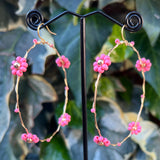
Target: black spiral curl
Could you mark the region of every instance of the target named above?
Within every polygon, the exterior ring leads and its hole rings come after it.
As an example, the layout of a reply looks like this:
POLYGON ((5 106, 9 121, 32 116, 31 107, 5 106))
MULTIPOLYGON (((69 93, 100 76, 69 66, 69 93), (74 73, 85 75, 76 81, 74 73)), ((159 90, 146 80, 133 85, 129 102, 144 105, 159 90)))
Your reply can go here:
POLYGON ((131 30, 129 31, 135 32, 141 29, 143 21, 142 22, 142 17, 141 16, 138 12, 134 11, 130 12, 126 15, 125 22, 126 20, 125 24, 126 23, 125 25, 127 26, 126 29, 131 30))
POLYGON ((37 28, 43 21, 43 17, 39 11, 37 10, 32 10, 28 12, 26 16, 26 22, 28 26, 29 27, 34 30, 37 30, 37 28))

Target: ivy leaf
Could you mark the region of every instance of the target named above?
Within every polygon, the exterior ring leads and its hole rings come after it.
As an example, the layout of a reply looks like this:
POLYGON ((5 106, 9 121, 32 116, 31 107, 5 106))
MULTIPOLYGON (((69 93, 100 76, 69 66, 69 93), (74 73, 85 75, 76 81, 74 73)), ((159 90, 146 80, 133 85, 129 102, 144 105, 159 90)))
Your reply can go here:
POLYGON ((99 0, 98 8, 102 9, 103 8, 109 4, 117 2, 121 3, 119 2, 123 2, 123 0, 99 0))
POLYGON ((149 110, 153 116, 158 117, 156 118, 160 119, 159 106, 160 102, 160 98, 152 87, 148 84, 146 86, 146 96, 145 105, 149 110))
POLYGON ((54 159, 63 160, 71 160, 68 149, 67 148, 63 138, 59 135, 56 135, 53 140, 49 143, 42 143, 41 146, 41 150, 40 157, 44 160, 54 159))
MULTIPOLYGON (((54 31, 58 34, 55 38, 56 46, 60 53, 61 54, 65 55, 71 61, 71 65, 69 69, 68 70, 68 82, 72 92, 73 92, 74 96, 76 99, 77 104, 81 104, 81 75, 80 62, 81 64, 80 55, 80 30, 78 25, 76 26, 73 25, 71 16, 65 16, 62 18, 54 22, 54 31)), ((93 75, 93 68, 92 64, 94 60, 93 59, 97 54, 99 51, 107 36, 110 34, 111 30, 111 25, 103 16, 97 15, 93 15, 95 16, 88 17, 86 20, 86 64, 87 84, 87 91, 91 83, 93 75)))
POLYGON ((159 11, 160 5, 160 1, 150 0, 136 0, 137 11, 141 14, 143 18, 143 22, 144 24, 143 26, 146 31, 150 41, 150 42, 153 47, 159 35, 160 31, 160 9, 159 11))
POLYGON ((0 110, 0 142, 1 142, 9 126, 10 120, 10 114, 8 106, 9 104, 9 100, 10 94, 13 88, 13 78, 11 74, 10 67, 11 62, 13 59, 6 54, 8 53, 0 53, 1 54, 0 57, 0 107, 1 105, 0 110))
MULTIPOLYGON (((112 34, 109 36, 107 40, 104 44, 99 54, 97 55, 103 54, 101 53, 107 54, 108 54, 108 53, 110 50, 111 49, 116 45, 115 43, 115 39, 117 39, 117 38, 121 40, 122 39, 121 36, 121 27, 117 26, 119 25, 114 25, 113 28, 112 34)), ((133 53, 133 51, 131 47, 128 47, 123 44, 123 45, 118 46, 118 48, 117 48, 112 52, 111 57, 111 61, 114 62, 122 62, 126 59, 130 57, 133 53)))
POLYGON ((138 143, 145 154, 149 156, 150 158, 154 160, 154 159, 158 159, 160 156, 160 154, 159 143, 158 143, 160 139, 160 133, 157 126, 153 123, 149 121, 144 121, 140 122, 140 123, 142 127, 142 132, 137 135, 133 135, 132 138, 136 143, 138 143))
POLYGON ((72 11, 76 11, 76 10, 78 6, 81 2, 83 0, 75 0, 77 1, 73 0, 67 0, 67 2, 66 4, 66 0, 56 0, 57 3, 62 7, 67 10, 72 11))
POLYGON ((32 76, 28 76, 27 78, 20 81, 20 86, 21 90, 19 91, 20 99, 20 103, 24 105, 25 106, 31 107, 31 105, 33 110, 33 114, 32 116, 34 117, 40 112, 42 108, 41 104, 45 102, 53 102, 57 100, 57 96, 55 91, 53 87, 43 78, 39 76, 33 75, 32 76))
POLYGON ((38 0, 19 0, 18 3, 18 10, 16 12, 17 15, 21 16, 27 14, 28 11, 35 8, 35 6, 38 0))
MULTIPOLYGON (((101 77, 101 79, 99 81, 97 93, 99 96, 103 96, 113 99, 114 101, 116 97, 115 92, 114 85, 110 79, 105 77, 101 77)), ((93 90, 95 90, 95 82, 92 86, 93 90)))
MULTIPOLYGON (((39 76, 33 75, 31 76, 26 77, 28 78, 22 78, 19 85, 19 94, 20 100, 19 98, 20 108, 24 122, 28 128, 32 128, 34 125, 33 121, 35 117, 39 114, 42 109, 42 103, 47 102, 53 102, 57 100, 57 95, 53 87, 43 78, 39 76)), ((15 98, 16 97, 12 96, 11 104, 9 105, 15 105, 15 98)), ((16 129, 19 130, 19 127, 16 129)))
POLYGON ((17 0, 11 0, 7 1, 5 0, 1 0, 0 3, 0 16, 1 14, 0 19, 0 31, 9 31, 7 30, 15 28, 17 27, 21 25, 22 25, 22 21, 20 21, 20 17, 16 16, 15 12, 17 9, 17 0))
POLYGON ((9 136, 9 132, 7 132, 6 135, 5 135, 3 140, 0 144, 0 154, 1 160, 7 160, 5 159, 12 160, 16 160, 16 159, 13 153, 11 146, 9 142, 10 137, 9 136))

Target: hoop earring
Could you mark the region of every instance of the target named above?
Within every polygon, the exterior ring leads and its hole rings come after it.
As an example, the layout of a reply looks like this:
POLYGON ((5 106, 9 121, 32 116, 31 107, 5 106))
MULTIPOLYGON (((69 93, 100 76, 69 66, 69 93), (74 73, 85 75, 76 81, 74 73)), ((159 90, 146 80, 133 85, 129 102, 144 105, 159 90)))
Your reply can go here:
POLYGON ((100 57, 96 57, 96 61, 93 64, 93 70, 98 73, 97 79, 95 83, 95 87, 93 104, 91 110, 91 111, 94 115, 95 123, 95 127, 98 133, 98 135, 93 138, 93 140, 96 144, 103 145, 107 147, 111 145, 112 146, 121 146, 121 144, 125 142, 129 137, 134 134, 136 135, 141 132, 141 127, 139 121, 143 107, 144 107, 145 93, 145 72, 150 70, 152 64, 151 64, 150 60, 145 58, 141 58, 139 53, 137 49, 134 46, 134 41, 128 42, 124 37, 124 31, 125 25, 124 25, 121 30, 122 41, 121 41, 118 39, 115 40, 115 44, 117 44, 109 51, 108 55, 102 54, 101 53, 100 57), (110 56, 115 49, 120 45, 121 45, 124 44, 132 48, 134 52, 136 52, 138 59, 136 62, 135 66, 139 72, 140 71, 141 71, 143 79, 142 88, 141 102, 140 108, 137 116, 136 120, 128 124, 128 130, 130 131, 128 135, 124 139, 119 142, 115 143, 111 143, 107 138, 103 137, 99 128, 97 121, 96 106, 97 90, 99 81, 103 72, 108 70, 111 63, 110 56))
MULTIPOLYGON (((57 132, 59 132, 61 126, 66 126, 71 120, 71 116, 67 113, 66 112, 68 100, 68 91, 69 89, 67 79, 67 74, 66 69, 68 69, 69 68, 71 63, 70 62, 63 54, 62 57, 52 43, 51 44, 45 40, 41 37, 39 32, 40 28, 43 24, 43 23, 38 26, 37 31, 40 41, 37 41, 37 39, 34 39, 33 42, 34 44, 28 49, 23 57, 18 56, 16 59, 17 60, 12 61, 12 64, 10 68, 11 68, 12 72, 13 75, 17 75, 16 86, 15 84, 16 100, 16 106, 14 112, 19 114, 20 121, 22 126, 26 132, 21 135, 21 139, 25 141, 25 142, 32 143, 45 142, 50 142, 51 140, 57 132), (27 71, 28 63, 27 64, 27 59, 28 55, 32 49, 33 49, 38 45, 47 45, 57 52, 56 53, 56 55, 59 57, 56 59, 56 63, 58 67, 62 67, 63 73, 64 71, 65 95, 65 100, 63 108, 63 112, 59 119, 58 120, 58 124, 59 124, 55 132, 53 132, 51 136, 47 138, 43 139, 39 139, 39 138, 37 135, 30 133, 27 127, 26 127, 22 118, 22 114, 20 110, 19 101, 19 94, 18 92, 20 79, 23 75, 23 73, 27 71)), ((50 31, 47 25, 46 28, 47 29, 49 33, 56 35, 56 34, 50 31)))

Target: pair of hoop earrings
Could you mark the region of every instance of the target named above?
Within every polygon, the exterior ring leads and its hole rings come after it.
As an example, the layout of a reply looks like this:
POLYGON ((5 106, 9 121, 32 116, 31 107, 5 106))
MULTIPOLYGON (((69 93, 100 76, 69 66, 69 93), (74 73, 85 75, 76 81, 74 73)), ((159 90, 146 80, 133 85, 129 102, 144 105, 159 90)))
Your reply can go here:
MULTIPOLYGON (((125 26, 123 26, 121 31, 122 41, 118 39, 115 40, 115 46, 109 51, 108 55, 102 54, 101 54, 99 58, 98 56, 93 64, 93 70, 98 73, 97 79, 95 83, 95 87, 93 104, 91 110, 91 111, 94 115, 95 123, 95 127, 98 133, 93 139, 93 140, 96 144, 103 145, 107 147, 111 145, 112 146, 121 146, 121 144, 125 142, 130 136, 134 134, 136 135, 141 132, 141 127, 139 121, 143 107, 144 107, 145 91, 145 72, 150 70, 151 65, 152 65, 149 59, 141 58, 139 53, 138 51, 134 46, 134 42, 129 42, 124 38, 124 34, 123 34, 125 26), (143 79, 142 88, 141 103, 137 118, 134 122, 129 123, 128 127, 129 133, 122 141, 112 144, 107 138, 103 137, 99 128, 97 121, 96 106, 97 90, 99 81, 102 74, 103 72, 108 70, 111 63, 110 56, 115 49, 122 44, 124 44, 132 48, 134 52, 136 52, 138 59, 135 66, 139 72, 140 71, 141 71, 143 79)), ((48 142, 50 142, 52 138, 56 135, 57 132, 59 132, 61 126, 66 126, 71 120, 71 116, 67 113, 66 112, 68 100, 68 91, 69 89, 67 79, 67 74, 66 69, 68 69, 70 65, 70 61, 63 55, 61 56, 57 50, 54 46, 54 45, 46 41, 40 36, 39 31, 42 24, 40 24, 37 29, 37 32, 40 39, 40 42, 35 39, 33 41, 34 44, 26 51, 26 53, 23 58, 19 56, 17 57, 15 61, 12 61, 11 69, 13 75, 17 75, 17 79, 15 87, 16 97, 16 106, 14 112, 19 114, 20 119, 22 127, 24 128, 26 132, 21 135, 22 140, 29 143, 48 142), (62 114, 58 120, 58 124, 59 124, 56 130, 50 137, 43 139, 39 139, 37 135, 30 133, 23 121, 22 116, 20 109, 19 102, 19 95, 18 91, 20 79, 21 76, 23 76, 23 72, 26 72, 28 66, 27 59, 29 52, 37 46, 38 45, 47 45, 56 51, 58 58, 56 59, 56 63, 58 67, 62 67, 63 73, 64 71, 65 94, 65 100, 62 114)), ((50 33, 55 35, 55 33, 51 32, 47 26, 46 27, 46 28, 49 32, 50 33)))

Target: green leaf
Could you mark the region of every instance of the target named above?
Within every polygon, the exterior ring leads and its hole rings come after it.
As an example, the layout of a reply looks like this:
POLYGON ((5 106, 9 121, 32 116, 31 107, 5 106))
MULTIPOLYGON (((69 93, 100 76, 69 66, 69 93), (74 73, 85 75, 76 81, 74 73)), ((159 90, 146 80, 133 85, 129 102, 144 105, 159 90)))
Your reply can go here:
POLYGON ((0 53, 1 54, 0 57, 0 107, 1 105, 0 110, 0 142, 1 142, 9 126, 10 120, 10 114, 8 106, 9 104, 9 97, 11 92, 13 88, 13 78, 10 70, 10 66, 11 62, 13 59, 7 55, 9 53, 0 53))
POLYGON ((160 139, 160 133, 157 126, 153 123, 149 121, 144 121, 140 122, 140 123, 142 127, 142 132, 137 135, 133 135, 131 138, 137 143, 138 143, 141 148, 146 154, 147 155, 151 158, 151 160, 157 159, 158 160, 159 160, 160 154, 159 143, 158 143, 160 139))
MULTIPOLYGON (((74 26, 72 22, 72 17, 70 16, 66 16, 55 22, 54 23, 54 30, 57 34, 56 38, 55 36, 56 45, 60 53, 68 57, 71 62, 71 65, 67 72, 68 72, 68 79, 69 85, 76 99, 77 104, 81 104, 81 75, 80 62, 81 64, 80 57, 80 31, 79 26, 74 26)), ((87 17, 86 22, 86 64, 87 84, 87 91, 92 81, 93 73, 93 68, 92 64, 95 56, 99 51, 106 38, 110 33, 111 29, 111 25, 103 16, 99 15, 93 15, 95 16, 87 17)))
MULTIPOLYGON (((109 78, 103 77, 101 77, 101 79, 99 81, 97 93, 98 96, 104 96, 112 99, 115 100, 116 98, 114 86, 112 82, 109 78)), ((94 91, 95 89, 95 82, 92 87, 93 89, 94 91)))
POLYGON ((143 18, 143 22, 144 24, 143 26, 146 31, 149 38, 150 42, 152 45, 153 47, 159 35, 160 31, 160 19, 159 21, 160 17, 160 9, 159 11, 160 5, 160 1, 150 0, 136 0, 137 11, 140 13, 143 18))
POLYGON ((145 106, 148 108, 152 115, 159 119, 160 119, 160 111, 159 113, 160 105, 159 107, 160 102, 160 98, 152 87, 148 84, 146 86, 146 93, 145 106))
MULTIPOLYGON (((53 87, 43 78, 39 76, 33 75, 31 76, 26 77, 28 78, 22 78, 19 85, 19 98, 20 110, 22 114, 22 118, 23 118, 25 124, 29 129, 33 127, 34 123, 33 122, 34 118, 41 112, 42 108, 42 103, 47 102, 53 102, 57 100, 57 95, 53 87)), ((9 105, 15 105, 16 101, 14 96, 12 96, 10 102, 11 100, 11 104, 9 105)), ((19 120, 19 119, 15 120, 19 122, 16 123, 20 123, 19 120)), ((18 127, 17 130, 19 129, 19 126, 16 127, 18 127)))
MULTIPOLYGON (((107 40, 104 44, 99 54, 97 55, 103 54, 101 53, 107 54, 108 54, 108 53, 110 50, 111 49, 116 45, 115 43, 115 39, 120 39, 121 41, 121 27, 117 26, 119 25, 114 25, 113 28, 112 34, 109 36, 107 40)), ((124 45, 121 45, 112 52, 111 57, 111 61, 114 62, 122 62, 126 59, 130 57, 133 53, 133 51, 131 47, 128 47, 123 44, 124 45)))
POLYGON ((5 0, 1 0, 0 3, 0 16, 1 14, 0 19, 0 31, 9 31, 7 30, 15 28, 17 27, 21 25, 22 25, 22 19, 20 22, 20 18, 17 16, 16 16, 15 12, 17 9, 17 0, 11 0, 7 1, 5 0))
POLYGON ((118 3, 123 2, 123 0, 99 0, 99 5, 97 6, 101 9, 108 5, 112 3, 118 2, 120 2, 118 3))
POLYGON ((69 152, 63 139, 60 135, 56 135, 53 140, 49 143, 42 143, 41 146, 41 150, 40 157, 44 160, 54 159, 61 160, 71 160, 69 153, 69 152))
POLYGON ((129 102, 127 103, 131 102, 133 88, 133 84, 132 83, 129 79, 125 77, 121 77, 120 80, 124 87, 125 87, 126 91, 122 93, 119 94, 121 98, 122 97, 126 102, 129 102))
MULTIPOLYGON (((81 108, 76 105, 75 101, 68 101, 67 109, 66 111, 70 116, 71 114, 71 121, 68 126, 70 126, 76 128, 81 128, 82 124, 82 117, 81 108)), ((57 117, 60 117, 62 113, 63 109, 63 105, 65 104, 60 104, 56 109, 56 113, 57 117)))
POLYGON ((17 15, 21 16, 27 14, 27 12, 31 10, 32 9, 34 9, 36 4, 38 0, 19 0, 18 3, 18 10, 16 12, 17 15))
POLYGON ((10 55, 14 53, 12 52, 15 52, 14 47, 15 49, 15 46, 17 43, 23 32, 23 30, 19 28, 19 29, 12 30, 7 32, 0 32, 0 37, 1 41, 0 46, 0 51, 2 52, 6 52, 10 55))
POLYGON ((77 8, 81 2, 83 0, 75 0, 77 1, 73 0, 67 0, 67 2, 66 4, 66 0, 56 0, 57 3, 62 7, 67 10, 72 11, 76 11, 77 9, 77 8))
POLYGON ((19 85, 20 90, 19 91, 20 99, 20 103, 23 107, 24 108, 30 108, 30 112, 29 109, 27 109, 25 110, 30 114, 28 118, 31 116, 32 117, 36 117, 39 112, 40 112, 42 108, 41 104, 45 102, 53 102, 57 100, 57 95, 53 87, 43 78, 39 76, 33 75, 31 76, 29 76, 20 81, 20 87, 19 85))
POLYGON ((11 137, 9 137, 9 133, 8 131, 4 138, 2 142, 0 144, 0 154, 1 160, 16 160, 15 156, 14 155, 9 141, 11 137))

